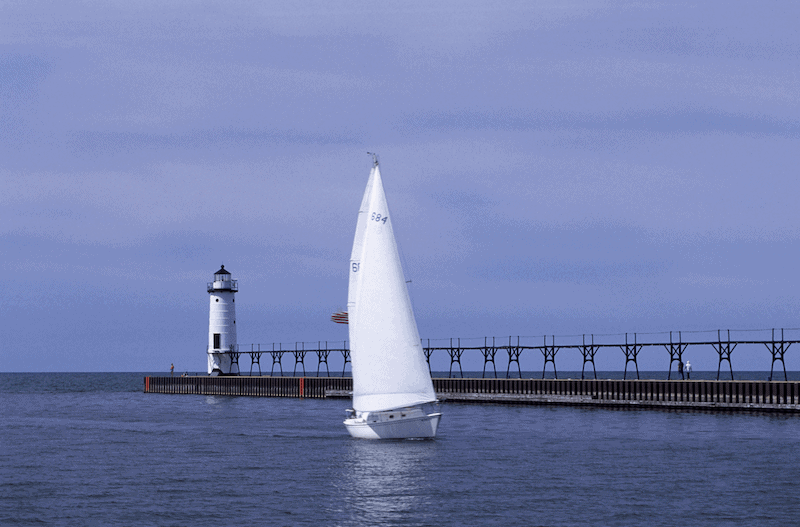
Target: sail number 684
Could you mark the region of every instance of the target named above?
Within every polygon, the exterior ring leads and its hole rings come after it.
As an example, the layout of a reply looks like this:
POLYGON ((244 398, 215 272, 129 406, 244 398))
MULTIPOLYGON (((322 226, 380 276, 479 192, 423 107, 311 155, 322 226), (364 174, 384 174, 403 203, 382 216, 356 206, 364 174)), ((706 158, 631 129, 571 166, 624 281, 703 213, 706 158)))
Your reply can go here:
POLYGON ((384 223, 385 224, 388 219, 388 216, 383 216, 379 213, 373 212, 371 216, 371 220, 384 223))

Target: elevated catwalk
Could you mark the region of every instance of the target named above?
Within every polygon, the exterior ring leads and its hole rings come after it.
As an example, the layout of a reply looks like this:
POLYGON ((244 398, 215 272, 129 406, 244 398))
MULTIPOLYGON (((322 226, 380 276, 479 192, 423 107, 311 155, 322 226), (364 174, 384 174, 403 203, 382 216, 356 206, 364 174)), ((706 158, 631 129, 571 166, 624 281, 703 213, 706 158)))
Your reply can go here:
MULTIPOLYGON (((741 411, 770 411, 800 413, 800 381, 665 380, 525 379, 433 378, 434 389, 441 401, 468 403, 542 404, 615 407, 741 411)), ((232 377, 189 376, 185 377, 144 377, 144 393, 271 397, 322 398, 330 397, 349 398, 353 380, 348 377, 286 377, 254 376, 232 377)))
MULTIPOLYGON (((784 358, 791 345, 800 343, 800 328, 763 330, 722 330, 695 332, 687 332, 695 339, 685 340, 682 332, 646 334, 590 335, 560 336, 557 343, 556 336, 495 338, 469 339, 454 338, 437 342, 422 338, 421 344, 430 369, 430 359, 433 354, 447 353, 450 360, 448 377, 463 376, 461 358, 466 353, 483 355, 482 377, 498 377, 496 357, 507 358, 505 378, 522 377, 521 360, 537 360, 540 352, 543 359, 542 376, 544 380, 548 363, 552 365, 553 374, 557 379, 556 357, 559 352, 579 352, 583 359, 580 378, 592 376, 597 379, 595 360, 598 353, 623 352, 625 359, 623 380, 630 374, 639 379, 638 356, 642 353, 660 352, 665 360, 668 356, 667 380, 684 376, 681 366, 686 358, 687 348, 712 348, 718 357, 717 381, 723 371, 723 363, 727 363, 730 379, 735 379, 731 356, 737 346, 748 349, 742 352, 752 356, 755 350, 766 359, 765 349, 771 358, 769 379, 780 376, 780 372, 775 372, 776 362, 783 368, 783 380, 788 380, 784 358), (585 373, 590 364, 591 372, 585 373)), ((283 371, 282 364, 284 356, 292 356, 294 360, 293 377, 299 373, 306 374, 305 359, 307 354, 316 355, 318 377, 323 364, 328 377, 330 373, 328 360, 331 354, 342 357, 342 376, 350 362, 350 352, 347 341, 295 342, 293 346, 251 344, 249 352, 241 347, 221 352, 237 369, 241 355, 249 355, 250 363, 249 375, 253 374, 255 368, 261 376, 261 356, 268 353, 272 360, 270 375, 283 371)))

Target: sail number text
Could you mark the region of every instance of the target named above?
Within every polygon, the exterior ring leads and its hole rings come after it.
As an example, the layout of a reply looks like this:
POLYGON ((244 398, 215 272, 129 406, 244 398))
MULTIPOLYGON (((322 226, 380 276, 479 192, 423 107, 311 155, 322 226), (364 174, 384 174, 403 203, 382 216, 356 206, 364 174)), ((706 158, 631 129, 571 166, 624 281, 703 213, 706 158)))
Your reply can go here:
POLYGON ((385 224, 388 219, 388 216, 383 216, 379 213, 373 212, 371 216, 371 220, 378 222, 381 222, 385 224))

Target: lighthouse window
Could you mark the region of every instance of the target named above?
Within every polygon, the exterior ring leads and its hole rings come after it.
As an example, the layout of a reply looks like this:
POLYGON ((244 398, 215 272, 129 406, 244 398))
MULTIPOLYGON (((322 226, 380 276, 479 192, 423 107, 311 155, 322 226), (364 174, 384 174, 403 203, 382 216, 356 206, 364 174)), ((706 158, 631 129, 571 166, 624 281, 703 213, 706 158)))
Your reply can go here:
POLYGON ((217 333, 216 332, 213 336, 214 342, 214 349, 220 349, 221 347, 221 334, 217 333))
POLYGON ((216 302, 219 302, 219 300, 217 297, 216 302))

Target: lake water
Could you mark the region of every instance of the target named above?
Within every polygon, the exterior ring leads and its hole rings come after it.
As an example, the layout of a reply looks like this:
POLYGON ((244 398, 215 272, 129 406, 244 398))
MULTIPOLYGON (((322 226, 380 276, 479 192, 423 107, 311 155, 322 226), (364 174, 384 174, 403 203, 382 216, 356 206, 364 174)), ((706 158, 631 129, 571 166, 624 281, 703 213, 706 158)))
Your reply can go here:
POLYGON ((142 394, 142 373, 0 374, 3 403, 0 422, 0 525, 418 525, 796 525, 800 517, 800 416, 782 415, 527 406, 444 404, 439 436, 433 441, 368 441, 351 439, 341 423, 349 401, 142 394))

